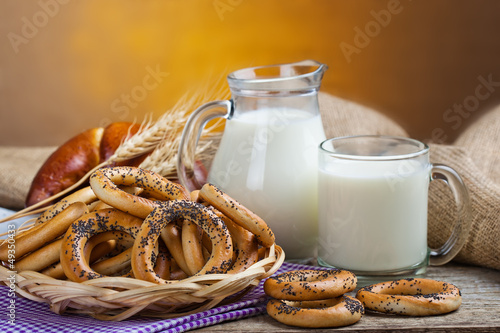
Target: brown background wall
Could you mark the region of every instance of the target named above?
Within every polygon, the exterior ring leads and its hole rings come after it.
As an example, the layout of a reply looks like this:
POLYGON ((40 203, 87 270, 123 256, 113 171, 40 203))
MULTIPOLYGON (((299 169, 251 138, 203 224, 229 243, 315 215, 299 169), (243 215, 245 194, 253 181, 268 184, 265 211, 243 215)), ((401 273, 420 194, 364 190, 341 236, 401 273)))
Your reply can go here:
POLYGON ((413 0, 391 1, 357 0, 280 1, 274 0, 145 1, 117 0, 102 1, 40 0, 1 0, 0 5, 0 145, 57 145, 84 129, 122 120, 142 120, 145 114, 152 112, 156 117, 172 106, 183 94, 232 71, 243 67, 295 61, 312 58, 330 65, 321 90, 376 108, 396 120, 415 138, 450 142, 472 121, 500 101, 500 0, 413 0))

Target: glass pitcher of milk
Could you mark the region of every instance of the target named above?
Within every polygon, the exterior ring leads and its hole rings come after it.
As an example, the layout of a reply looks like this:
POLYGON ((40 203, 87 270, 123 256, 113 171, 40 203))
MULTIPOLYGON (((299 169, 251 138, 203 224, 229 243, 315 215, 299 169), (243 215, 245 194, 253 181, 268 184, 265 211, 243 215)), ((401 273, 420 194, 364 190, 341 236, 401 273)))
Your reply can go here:
POLYGON ((212 119, 223 116, 226 120, 223 135, 208 174, 208 182, 215 185, 265 220, 276 236, 276 243, 282 247, 288 260, 305 261, 316 256, 317 230, 317 147, 325 138, 317 97, 323 75, 328 66, 312 60, 300 62, 242 69, 229 74, 227 78, 231 92, 231 100, 210 102, 195 110, 188 120, 182 134, 177 167, 180 182, 190 190, 202 187, 195 178, 193 170, 194 152, 202 128, 212 119))

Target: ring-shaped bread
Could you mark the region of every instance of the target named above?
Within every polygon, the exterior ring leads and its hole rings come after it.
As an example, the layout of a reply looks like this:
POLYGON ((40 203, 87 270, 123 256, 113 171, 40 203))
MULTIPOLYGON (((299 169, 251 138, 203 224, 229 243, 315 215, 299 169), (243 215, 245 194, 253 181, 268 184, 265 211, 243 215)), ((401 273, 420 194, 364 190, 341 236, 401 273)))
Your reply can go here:
POLYGON ((120 272, 128 268, 130 269, 130 264, 131 248, 134 242, 134 237, 126 232, 113 230, 115 231, 106 231, 95 235, 86 242, 83 253, 86 261, 90 263, 90 268, 100 274, 109 276, 120 272), (95 247, 109 241, 114 241, 114 247, 119 253, 109 258, 101 258, 96 262, 91 261, 92 254, 94 251, 95 247))
MULTIPOLYGON (((169 223, 173 223, 187 219, 201 227, 209 235, 212 242, 212 252, 210 257, 201 270, 195 274, 198 275, 216 273, 225 273, 230 266, 233 252, 233 247, 231 238, 229 232, 223 222, 211 211, 201 204, 186 200, 173 200, 163 202, 151 212, 151 213, 144 221, 136 238, 132 253, 132 269, 136 278, 157 283, 168 283, 170 282, 161 278, 154 272, 151 260, 151 254, 161 232, 169 223)), ((185 251, 185 256, 191 255, 185 251)))
POLYGON ((105 209, 86 214, 72 224, 68 229, 65 235, 61 248, 61 254, 60 261, 66 277, 75 282, 79 282, 106 276, 91 269, 86 258, 84 249, 87 242, 90 238, 99 233, 107 231, 120 231, 130 234, 134 239, 143 221, 144 220, 116 209, 105 209))
POLYGON ((49 266, 59 262, 60 254, 60 250, 62 242, 62 238, 59 238, 48 244, 26 255, 19 260, 15 262, 15 269, 20 272, 28 270, 35 271, 39 271, 44 269, 49 266))
POLYGON ((160 236, 166 245, 171 254, 173 258, 176 262, 181 270, 188 276, 190 275, 190 269, 185 260, 184 251, 182 243, 182 227, 177 225, 176 223, 168 223, 160 232, 160 236))
POLYGON ((291 301, 271 299, 267 304, 267 313, 276 320, 282 323, 292 326, 311 328, 316 328, 339 327, 353 324, 360 320, 364 312, 364 308, 360 301, 355 298, 344 295, 337 297, 324 300, 302 301, 291 301))
POLYGON ((229 218, 216 209, 213 209, 214 213, 225 223, 232 237, 234 250, 233 260, 233 264, 227 272, 229 274, 242 272, 259 260, 258 255, 258 243, 254 234, 234 222, 229 218))
POLYGON ((36 220, 35 225, 44 223, 49 220, 53 219, 54 217, 65 209, 70 205, 76 202, 82 202, 88 205, 91 204, 97 200, 97 198, 94 193, 90 186, 86 186, 70 194, 59 201, 50 206, 42 213, 38 216, 36 220))
MULTIPOLYGON (((60 251, 63 240, 64 242, 64 237, 60 238, 61 242, 57 251, 57 262, 47 267, 39 272, 43 274, 52 277, 56 279, 65 279, 66 277, 64 271, 60 262, 60 251)), ((94 247, 90 256, 90 260, 88 261, 92 264, 104 256, 108 254, 116 248, 116 243, 112 241, 107 241, 98 244, 94 247)))
POLYGON ((111 206, 138 217, 142 218, 146 218, 153 209, 157 206, 157 202, 149 199, 131 194, 122 190, 117 186, 134 186, 143 189, 142 195, 157 199, 162 201, 180 199, 189 199, 190 193, 181 186, 170 181, 156 173, 151 171, 135 167, 117 167, 103 168, 96 171, 91 175, 89 182, 92 189, 98 198, 111 206))
POLYGON ((454 285, 449 283, 428 279, 412 278, 398 280, 379 283, 364 287, 358 290, 356 297, 364 304, 365 308, 374 311, 401 315, 418 316, 435 315, 447 313, 458 309, 461 304, 462 299, 460 290, 454 285))
POLYGON ((203 254, 202 235, 202 231, 197 224, 193 222, 188 219, 184 219, 182 223, 181 241, 182 243, 183 252, 189 254, 184 257, 187 266, 189 270, 188 274, 193 275, 202 269, 205 264, 205 260, 203 254))
POLYGON ((351 272, 346 270, 333 269, 329 270, 298 270, 285 272, 269 278, 264 282, 264 290, 267 295, 277 299, 294 301, 311 300, 319 300, 337 297, 342 295, 355 289, 357 284, 357 277, 351 272))
MULTIPOLYGON (((82 202, 74 202, 61 211, 51 219, 41 224, 36 224, 31 228, 19 233, 15 238, 15 247, 16 257, 19 259, 26 254, 41 248, 46 244, 51 242, 65 233, 71 224, 80 217, 88 212, 86 204, 82 202)), ((6 242, 0 245, 0 260, 4 261, 8 261, 8 243, 6 242)))
POLYGON ((199 199, 207 202, 228 217, 237 224, 253 233, 257 238, 258 242, 263 246, 270 247, 275 243, 275 238, 274 234, 264 220, 237 201, 222 191, 212 184, 206 183, 198 193, 199 199))

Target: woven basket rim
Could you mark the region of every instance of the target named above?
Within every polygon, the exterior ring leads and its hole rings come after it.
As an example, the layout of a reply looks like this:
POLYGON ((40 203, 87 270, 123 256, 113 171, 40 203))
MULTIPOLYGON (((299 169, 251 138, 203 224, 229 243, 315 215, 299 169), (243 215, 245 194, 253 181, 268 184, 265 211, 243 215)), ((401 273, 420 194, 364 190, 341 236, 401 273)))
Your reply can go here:
POLYGON ((161 285, 150 282, 128 277, 104 277, 82 282, 75 282, 67 280, 59 280, 34 271, 28 271, 16 272, 0 265, 0 281, 9 286, 14 281, 16 292, 23 297, 35 301, 49 304, 51 310, 57 314, 68 313, 86 314, 100 320, 121 321, 136 315, 161 318, 173 318, 207 310, 230 300, 234 301, 243 296, 248 292, 258 286, 259 282, 273 274, 281 267, 286 255, 280 246, 273 244, 266 253, 264 257, 244 271, 233 274, 209 274, 192 276, 185 279, 161 285))

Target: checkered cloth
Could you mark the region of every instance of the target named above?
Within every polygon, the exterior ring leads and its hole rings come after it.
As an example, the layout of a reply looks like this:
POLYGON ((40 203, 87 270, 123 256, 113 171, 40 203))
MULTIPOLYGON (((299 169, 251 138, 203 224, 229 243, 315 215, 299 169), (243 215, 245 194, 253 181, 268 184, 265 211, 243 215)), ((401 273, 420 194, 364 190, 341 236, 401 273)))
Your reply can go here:
MULTIPOLYGON (((6 286, 0 286, 0 331, 4 333, 54 333, 68 332, 77 333, 106 332, 113 333, 117 332, 126 333, 183 332, 224 322, 253 316, 265 313, 267 297, 263 290, 263 280, 259 285, 237 302, 194 314, 173 319, 155 319, 139 317, 133 317, 121 322, 100 321, 87 316, 70 314, 60 315, 51 312, 47 304, 35 302, 21 297, 17 295, 13 298, 8 296, 9 290, 6 286), (15 317, 14 324, 10 324, 8 315, 10 310, 8 307, 12 298, 15 302, 15 317)), ((306 269, 321 269, 323 268, 285 262, 275 274, 291 270, 306 269)))

